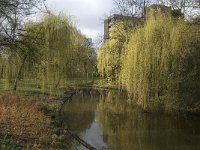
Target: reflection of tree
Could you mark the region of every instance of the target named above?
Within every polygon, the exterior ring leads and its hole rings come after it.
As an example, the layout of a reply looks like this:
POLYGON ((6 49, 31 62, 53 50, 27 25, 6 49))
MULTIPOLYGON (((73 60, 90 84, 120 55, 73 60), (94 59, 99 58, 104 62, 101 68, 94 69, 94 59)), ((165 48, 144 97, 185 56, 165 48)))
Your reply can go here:
MULTIPOLYGON (((127 122, 129 115, 130 110, 127 104, 122 102, 122 96, 121 98, 119 93, 113 91, 109 91, 108 93, 100 97, 99 103, 97 109, 97 120, 99 124, 103 130, 104 134, 104 139, 111 147, 112 148, 117 150, 118 149, 124 149, 129 147, 125 146, 127 147, 122 147, 126 145, 123 145, 124 141, 130 140, 129 139, 128 134, 124 133, 126 132, 125 129, 126 129, 129 122, 127 122)), ((127 143, 131 143, 131 140, 130 142, 127 143)))
POLYGON ((94 119, 95 115, 95 108, 94 106, 96 105, 95 101, 90 98, 91 97, 85 96, 84 97, 84 101, 79 95, 76 102, 76 99, 73 99, 73 101, 66 104, 63 111, 63 116, 62 116, 65 123, 69 128, 71 130, 77 133, 80 133, 84 131, 88 128, 89 128, 94 119))
POLYGON ((103 130, 104 135, 104 139, 112 149, 117 150, 137 150, 141 149, 146 150, 155 150, 160 149, 164 150, 173 149, 176 147, 180 146, 186 149, 190 149, 192 143, 192 147, 198 149, 200 146, 198 142, 196 142, 200 140, 200 130, 198 127, 200 124, 190 118, 189 120, 179 116, 175 116, 175 117, 163 115, 151 114, 146 114, 141 112, 138 108, 134 108, 129 105, 124 101, 122 101, 122 97, 116 92, 111 91, 106 94, 100 97, 99 103, 97 107, 97 120, 99 124, 103 130))

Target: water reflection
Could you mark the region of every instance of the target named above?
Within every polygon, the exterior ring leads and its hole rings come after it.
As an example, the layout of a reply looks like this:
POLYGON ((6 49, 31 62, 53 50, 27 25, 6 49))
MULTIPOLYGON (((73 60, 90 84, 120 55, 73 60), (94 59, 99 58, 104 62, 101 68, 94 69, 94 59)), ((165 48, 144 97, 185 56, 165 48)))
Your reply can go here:
MULTIPOLYGON (((108 91, 100 92, 100 96, 97 92, 86 91, 88 92, 81 92, 74 97, 72 103, 67 103, 64 112, 64 119, 66 124, 75 132, 85 140, 92 145, 98 149, 128 150, 200 150, 200 119, 198 118, 174 115, 175 116, 152 114, 148 114, 144 113, 139 109, 131 106, 127 103, 126 98, 123 94, 116 91, 108 91)), ((76 149, 85 149, 77 144, 76 149)))
POLYGON ((90 127, 95 118, 95 113, 97 102, 97 98, 99 97, 94 97, 92 91, 85 90, 81 90, 73 97, 73 101, 71 102, 67 102, 63 110, 63 114, 62 119, 64 120, 64 124, 70 128, 73 132, 79 133, 84 131, 90 127))

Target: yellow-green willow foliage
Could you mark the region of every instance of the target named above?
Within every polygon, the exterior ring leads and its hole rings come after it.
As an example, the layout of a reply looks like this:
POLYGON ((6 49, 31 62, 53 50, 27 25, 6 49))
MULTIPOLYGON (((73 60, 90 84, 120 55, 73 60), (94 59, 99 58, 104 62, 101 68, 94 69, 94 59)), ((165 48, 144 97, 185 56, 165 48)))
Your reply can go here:
POLYGON ((116 81, 114 80, 118 77, 120 68, 121 68, 120 56, 120 52, 121 50, 116 40, 110 40, 112 41, 107 41, 101 48, 97 56, 98 66, 97 65, 99 73, 103 76, 101 77, 103 77, 107 78, 109 82, 116 81))
POLYGON ((3 78, 7 80, 6 85, 11 84, 9 86, 16 90, 19 80, 26 84, 31 84, 29 83, 35 80, 33 84, 44 91, 48 91, 52 92, 61 87, 64 87, 68 79, 77 77, 81 78, 85 77, 91 77, 95 69, 95 53, 93 49, 90 41, 75 28, 67 17, 62 15, 57 16, 53 15, 46 15, 41 21, 37 22, 32 22, 25 24, 23 36, 19 39, 19 43, 16 48, 15 52, 9 50, 5 51, 8 57, 5 60, 6 67, 3 72, 4 76, 3 78))
POLYGON ((76 28, 71 25, 68 18, 61 16, 48 16, 43 19, 42 25, 45 31, 45 44, 46 48, 44 50, 43 55, 43 59, 39 68, 38 74, 37 76, 41 78, 43 90, 48 84, 49 90, 54 90, 54 88, 63 87, 67 81, 68 78, 85 77, 90 73, 90 78, 94 72, 95 60, 95 55, 93 50, 89 41, 85 36, 78 32, 76 28))
POLYGON ((195 109, 195 104, 199 101, 200 71, 199 67, 200 63, 199 61, 200 53, 199 55, 200 31, 198 26, 190 24, 181 19, 174 18, 166 15, 164 16, 160 16, 152 17, 148 20, 143 27, 135 31, 131 36, 129 43, 128 42, 126 53, 123 59, 123 68, 120 74, 120 80, 122 84, 127 90, 131 99, 144 108, 147 108, 156 102, 160 102, 164 101, 167 107, 177 106, 189 109, 195 109))
POLYGON ((52 89, 59 87, 59 84, 65 82, 61 80, 67 75, 68 71, 68 64, 70 60, 69 61, 72 52, 70 48, 71 44, 70 35, 70 25, 68 19, 62 16, 56 16, 50 15, 45 17, 41 24, 43 28, 45 35, 44 33, 45 39, 45 48, 43 51, 43 58, 40 65, 38 67, 38 72, 37 77, 42 87, 44 90, 47 86, 51 92, 52 89))
POLYGON ((122 61, 122 57, 124 53, 125 48, 125 44, 128 42, 130 34, 136 28, 137 24, 137 23, 134 22, 129 20, 122 21, 120 20, 116 22, 115 22, 111 29, 110 28, 109 38, 100 48, 98 52, 97 59, 97 64, 98 70, 100 74, 102 77, 107 79, 109 83, 110 82, 117 82, 119 77, 119 74, 121 70, 122 61))

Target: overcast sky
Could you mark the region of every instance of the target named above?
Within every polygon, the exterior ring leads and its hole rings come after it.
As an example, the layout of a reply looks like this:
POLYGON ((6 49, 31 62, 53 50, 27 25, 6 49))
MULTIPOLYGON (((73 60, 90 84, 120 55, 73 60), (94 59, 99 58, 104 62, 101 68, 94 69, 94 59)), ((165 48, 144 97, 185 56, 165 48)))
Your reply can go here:
POLYGON ((111 10, 112 10, 113 5, 113 1, 111 0, 46 0, 46 2, 49 8, 54 12, 63 12, 67 15, 73 16, 73 20, 80 31, 88 37, 93 39, 93 43, 94 42, 98 39, 98 36, 103 35, 103 18, 105 18, 105 15, 109 15, 111 10))

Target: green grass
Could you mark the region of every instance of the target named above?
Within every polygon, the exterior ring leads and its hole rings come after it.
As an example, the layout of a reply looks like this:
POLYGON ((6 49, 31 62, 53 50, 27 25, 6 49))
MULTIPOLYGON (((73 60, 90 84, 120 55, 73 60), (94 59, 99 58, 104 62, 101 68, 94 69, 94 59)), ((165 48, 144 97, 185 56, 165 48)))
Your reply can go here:
POLYGON ((20 141, 14 140, 13 138, 6 136, 3 137, 5 138, 0 138, 0 149, 3 150, 20 150, 21 148, 21 146, 20 141))
POLYGON ((18 82, 17 90, 15 91, 12 90, 12 86, 10 86, 7 90, 5 87, 5 81, 4 79, 0 79, 0 95, 10 94, 11 95, 21 94, 30 95, 38 95, 38 94, 42 95, 59 96, 63 96, 64 90, 70 87, 81 87, 94 86, 92 85, 99 86, 103 86, 104 84, 99 78, 91 79, 86 80, 86 79, 81 78, 78 78, 74 79, 68 79, 66 83, 62 85, 58 88, 51 88, 55 86, 51 85, 53 86, 46 86, 43 88, 37 88, 35 81, 30 79, 22 80, 18 82))

